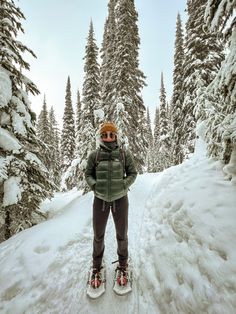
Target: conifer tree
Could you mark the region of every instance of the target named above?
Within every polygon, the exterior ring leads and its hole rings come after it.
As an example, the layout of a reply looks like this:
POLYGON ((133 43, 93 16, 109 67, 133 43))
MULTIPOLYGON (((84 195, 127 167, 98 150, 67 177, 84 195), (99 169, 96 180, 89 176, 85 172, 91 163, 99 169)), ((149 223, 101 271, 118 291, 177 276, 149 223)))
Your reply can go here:
POLYGON ((222 63, 220 69, 212 82, 208 87, 205 94, 208 96, 205 106, 207 114, 206 117, 207 130, 206 135, 208 146, 209 155, 221 160, 226 164, 224 170, 233 181, 236 182, 236 139, 235 132, 236 110, 236 82, 235 78, 236 68, 236 55, 235 51, 236 43, 236 36, 235 17, 233 20, 231 16, 235 16, 236 9, 236 5, 235 1, 225 0, 217 1, 208 0, 205 12, 205 18, 207 26, 213 31, 218 32, 223 32, 224 36, 224 44, 228 51, 225 59, 222 63))
POLYGON ((187 35, 186 38, 186 52, 184 64, 184 86, 185 96, 183 106, 183 113, 184 119, 182 127, 185 131, 183 136, 184 156, 186 157, 194 151, 196 119, 196 110, 199 111, 204 109, 196 108, 198 101, 198 89, 208 86, 213 79, 216 72, 222 60, 222 48, 217 38, 217 34, 210 31, 206 28, 203 28, 204 22, 204 14, 207 2, 204 0, 188 0, 187 7, 189 17, 186 26, 187 35))
POLYGON ((160 140, 160 125, 159 120, 160 122, 159 111, 159 107, 157 107, 155 112, 154 127, 153 145, 153 171, 156 172, 160 171, 160 167, 159 163, 160 161, 159 156, 160 140))
POLYGON ((75 123, 74 114, 71 97, 71 90, 70 77, 68 77, 66 89, 65 104, 63 119, 63 125, 61 137, 61 161, 62 170, 64 173, 69 166, 74 158, 75 152, 75 123))
POLYGON ((149 114, 149 109, 147 106, 147 137, 149 146, 152 145, 153 139, 151 124, 150 113, 149 114))
POLYGON ((109 110, 112 104, 112 96, 111 92, 113 88, 113 83, 111 77, 114 65, 114 56, 116 49, 115 43, 116 35, 115 9, 116 8, 117 0, 110 0, 108 4, 108 17, 105 24, 103 40, 101 52, 102 65, 101 66, 101 101, 103 110, 105 114, 106 120, 110 120, 111 118, 109 110))
POLYGON ((184 70, 183 66, 184 60, 184 43, 182 25, 180 14, 178 12, 176 25, 175 44, 174 62, 173 83, 172 108, 171 112, 173 121, 173 127, 172 140, 173 144, 172 159, 174 165, 182 163, 183 159, 183 153, 181 143, 181 139, 185 131, 181 128, 182 124, 181 122, 184 120, 183 113, 182 109, 184 96, 183 83, 183 76, 184 70))
POLYGON ((81 120, 82 110, 82 106, 80 98, 80 93, 78 89, 77 91, 77 95, 76 112, 76 124, 75 122, 76 128, 76 149, 78 152, 78 144, 80 131, 82 122, 81 120))
POLYGON ((159 151, 159 155, 158 157, 160 161, 159 163, 161 171, 169 167, 170 165, 170 157, 171 147, 170 134, 168 117, 166 99, 166 94, 164 85, 163 72, 161 75, 160 102, 159 111, 160 114, 159 116, 160 134, 159 151))
POLYGON ((52 149, 51 145, 52 143, 51 139, 50 126, 49 118, 46 101, 46 97, 44 96, 43 104, 41 112, 40 111, 39 117, 37 123, 37 127, 36 129, 38 138, 41 140, 43 148, 42 155, 42 156, 44 163, 49 171, 51 170, 51 164, 53 160, 51 155, 52 149))
POLYGON ((50 170, 51 176, 53 180, 53 181, 57 187, 57 190, 59 190, 60 183, 61 179, 61 170, 60 149, 59 145, 60 141, 60 136, 59 131, 58 124, 56 120, 55 113, 53 108, 52 106, 49 113, 49 117, 50 137, 51 156, 52 160, 50 170))
POLYGON ((128 140, 129 147, 133 154, 137 166, 137 170, 141 173, 145 164, 147 148, 148 144, 145 138, 145 133, 140 132, 146 127, 146 109, 143 103, 141 92, 142 87, 145 85, 144 79, 145 79, 144 75, 139 68, 138 52, 140 41, 137 23, 138 19, 138 15, 135 9, 134 2, 133 0, 118 0, 115 9, 115 19, 116 23, 115 40, 115 48, 113 66, 110 80, 112 83, 112 88, 109 92, 109 99, 111 99, 107 115, 109 119, 114 121, 118 125, 124 126, 120 129, 120 131, 124 138, 128 140), (126 121, 119 121, 122 117, 126 121), (117 111, 119 114, 117 117, 117 111))
POLYGON ((159 108, 157 107, 155 112, 154 125, 154 134, 153 139, 154 145, 157 145, 158 144, 160 139, 159 140, 160 135, 160 131, 159 118, 159 108))
POLYGON ((84 184, 83 179, 83 171, 81 171, 79 167, 80 165, 80 156, 79 158, 81 151, 82 151, 80 146, 82 142, 83 137, 84 123, 82 116, 82 113, 80 95, 79 90, 77 90, 76 116, 76 120, 75 123, 76 127, 75 132, 75 154, 74 158, 64 174, 62 178, 62 180, 61 184, 62 190, 71 189, 75 187, 82 188, 83 188, 84 184))
POLYGON ((1 59, 0 72, 0 84, 1 88, 0 105, 0 189, 0 241, 7 239, 14 234, 35 224, 46 216, 38 210, 39 205, 43 199, 52 195, 52 184, 48 179, 48 171, 40 159, 40 153, 41 149, 40 144, 36 136, 35 125, 36 115, 31 111, 27 93, 38 94, 39 92, 35 84, 22 73, 22 69, 29 70, 30 66, 22 57, 23 52, 28 52, 35 57, 32 51, 19 41, 17 37, 18 33, 23 31, 21 20, 24 16, 20 9, 16 7, 14 1, 6 0, 1 0, 1 6, 0 61, 1 59))
POLYGON ((46 97, 44 96, 43 104, 42 109, 40 113, 37 125, 37 135, 41 140, 45 141, 45 143, 49 144, 50 142, 50 126, 48 110, 47 111, 46 97))
POLYGON ((169 155, 169 166, 176 164, 174 163, 175 157, 173 152, 174 150, 174 146, 173 139, 174 135, 173 122, 173 110, 172 99, 168 102, 167 103, 167 114, 168 128, 170 144, 169 155))
POLYGON ((78 166, 77 173, 78 183, 77 185, 79 189, 83 189, 84 192, 88 191, 88 187, 85 181, 84 176, 84 171, 86 166, 86 162, 91 151, 95 149, 96 145, 95 134, 99 124, 101 117, 96 113, 100 111, 99 110, 100 97, 99 88, 100 72, 99 65, 97 60, 98 54, 98 49, 95 42, 93 25, 91 21, 89 31, 84 59, 85 61, 84 69, 85 75, 83 86, 82 95, 82 102, 81 123, 82 127, 80 128, 78 146, 79 144, 78 159, 78 166))
POLYGON ((99 65, 97 60, 98 56, 98 48, 95 41, 94 34, 93 24, 91 20, 89 31, 85 53, 85 58, 84 56, 85 63, 84 68, 85 76, 83 86, 82 102, 83 104, 83 114, 89 119, 91 124, 93 128, 97 128, 99 121, 99 116, 97 116, 95 111, 100 109, 100 72, 99 65))
POLYGON ((149 109, 147 106, 147 129, 146 133, 147 133, 148 146, 147 159, 146 164, 147 162, 147 171, 149 172, 153 172, 153 137, 151 125, 151 121, 150 116, 149 109))

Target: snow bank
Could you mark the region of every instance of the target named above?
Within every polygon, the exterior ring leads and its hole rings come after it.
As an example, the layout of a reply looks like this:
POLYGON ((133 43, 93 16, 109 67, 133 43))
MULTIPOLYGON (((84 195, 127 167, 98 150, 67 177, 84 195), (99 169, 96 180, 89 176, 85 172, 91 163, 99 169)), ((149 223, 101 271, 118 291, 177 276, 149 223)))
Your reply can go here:
POLYGON ((230 178, 232 183, 236 185, 236 147, 234 147, 233 151, 232 151, 230 160, 229 164, 225 165, 223 169, 226 174, 227 174, 228 178, 230 178))
MULTIPOLYGON (((70 306, 74 293, 77 300, 78 289, 76 285, 81 283, 81 275, 84 275, 83 269, 86 264, 88 256, 81 256, 81 251, 83 247, 88 247, 91 243, 90 235, 87 234, 85 228, 88 224, 91 225, 91 214, 92 192, 80 198, 81 192, 74 193, 62 194, 51 201, 51 209, 56 211, 55 205, 60 209, 58 213, 54 218, 19 233, 8 240, 0 244, 0 313, 15 313, 19 314, 28 313, 32 314, 41 313, 69 313, 67 310, 70 306), (55 299, 58 301, 53 305, 55 299), (64 208, 60 207, 63 203, 64 208)), ((48 201, 46 206, 48 209, 48 201)))
POLYGON ((141 251, 142 261, 141 265, 146 265, 142 269, 143 286, 151 295, 149 302, 155 302, 160 313, 228 313, 235 313, 236 303, 236 253, 234 248, 236 239, 235 223, 236 219, 236 190, 230 181, 226 181, 223 173, 221 164, 212 160, 207 160, 204 156, 205 147, 200 155, 201 144, 197 142, 199 153, 191 159, 180 165, 166 170, 155 185, 147 202, 148 210, 143 224, 145 237, 141 241, 141 251))

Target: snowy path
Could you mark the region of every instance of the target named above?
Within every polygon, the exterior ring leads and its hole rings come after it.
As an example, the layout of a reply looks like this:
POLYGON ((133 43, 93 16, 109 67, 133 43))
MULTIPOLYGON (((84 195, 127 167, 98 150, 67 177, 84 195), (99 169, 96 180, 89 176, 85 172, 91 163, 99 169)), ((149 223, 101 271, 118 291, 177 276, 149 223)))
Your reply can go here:
MULTIPOLYGON (((92 251, 92 228, 91 220, 92 192, 81 198, 77 197, 59 211, 59 215, 48 221, 29 230, 24 231, 14 239, 14 237, 1 246, 1 264, 5 267, 2 286, 6 287, 1 295, 0 313, 104 313, 120 313, 139 313, 139 283, 135 281, 138 273, 134 272, 135 282, 132 294, 122 297, 116 296, 112 290, 114 267, 111 262, 117 259, 115 231, 111 214, 108 221, 105 242, 106 247, 105 254, 107 269, 107 285, 106 294, 96 301, 88 299, 85 292, 87 277, 87 271, 92 251), (9 251, 12 255, 8 269, 9 251)), ((135 269, 139 269, 140 259, 140 240, 142 236, 142 223, 145 210, 145 201, 153 182, 158 175, 139 176, 131 190, 129 197, 129 248, 133 261, 135 269)))
POLYGON ((105 241, 105 257, 107 268, 107 291, 99 300, 90 300, 86 295, 87 270, 91 259, 92 249, 92 223, 91 218, 93 194, 89 193, 81 197, 78 191, 56 195, 53 201, 44 204, 45 209, 51 213, 51 219, 32 228, 20 233, 0 245, 0 314, 88 314, 93 313, 112 314, 121 313, 144 314, 148 313, 161 314, 206 314, 235 314, 236 302, 236 253, 235 249, 236 237, 235 223, 236 219, 236 187, 229 181, 224 178, 220 163, 208 160, 203 156, 197 156, 179 166, 170 168, 160 174, 145 174, 138 177, 129 193, 129 249, 134 265, 134 279, 133 292, 129 295, 122 297, 115 295, 112 290, 114 267, 111 262, 117 259, 115 230, 111 214, 108 222, 105 241))
MULTIPOLYGON (((132 294, 126 296, 120 297, 114 294, 112 290, 114 270, 115 266, 111 263, 117 259, 116 249, 117 251, 114 222, 113 224, 112 214, 109 217, 106 233, 105 242, 106 247, 104 257, 106 262, 107 272, 107 277, 106 294, 98 300, 93 301, 86 298, 83 284, 79 286, 79 290, 78 297, 80 301, 75 302, 70 313, 77 313, 76 308, 79 313, 112 313, 116 314, 121 313, 139 313, 139 283, 137 280, 137 271, 134 271, 134 285, 132 294)), ((149 192, 147 188, 143 189, 143 185, 148 186, 150 190, 153 181, 157 175, 144 176, 140 176, 135 183, 131 190, 129 197, 129 253, 132 258, 135 270, 139 269, 140 259, 140 242, 142 235, 142 225, 145 209, 146 198, 149 192), (135 193, 131 192, 135 189, 135 193)), ((91 247, 85 245, 81 253, 86 264, 88 257, 91 253, 91 247)), ((92 242, 91 229, 89 225, 87 232, 90 243, 92 242)), ((85 276, 83 281, 86 280, 85 276)))

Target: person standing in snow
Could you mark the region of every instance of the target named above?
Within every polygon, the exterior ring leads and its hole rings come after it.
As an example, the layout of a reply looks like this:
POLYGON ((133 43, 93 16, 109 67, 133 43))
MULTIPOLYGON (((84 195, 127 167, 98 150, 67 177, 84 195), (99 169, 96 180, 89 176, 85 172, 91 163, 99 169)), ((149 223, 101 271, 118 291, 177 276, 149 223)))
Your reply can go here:
MULTIPOLYGON (((100 147, 89 155, 85 172, 85 178, 87 183, 94 192, 93 211, 93 229, 94 233, 93 248, 93 269, 94 279, 99 277, 99 273, 102 266, 102 262, 104 251, 104 238, 106 225, 110 211, 112 212, 113 218, 115 224, 118 250, 117 248, 119 265, 119 269, 125 272, 127 266, 128 254, 128 239, 127 235, 128 227, 128 198, 127 194, 129 188, 136 178, 137 174, 133 158, 129 150, 125 150, 120 147, 118 139, 118 130, 114 123, 110 122, 104 122, 99 129, 99 135, 100 147)), ((96 288, 100 283, 96 281, 96 288)), ((92 279, 91 284, 95 283, 92 279)))

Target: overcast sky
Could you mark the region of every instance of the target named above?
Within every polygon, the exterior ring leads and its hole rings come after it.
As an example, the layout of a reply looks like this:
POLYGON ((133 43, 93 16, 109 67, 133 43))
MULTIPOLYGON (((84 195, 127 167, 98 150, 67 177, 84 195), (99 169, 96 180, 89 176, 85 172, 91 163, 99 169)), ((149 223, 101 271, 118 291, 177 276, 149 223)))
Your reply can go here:
MULTIPOLYGON (((23 24, 25 34, 20 37, 21 41, 35 52, 37 59, 26 57, 31 66, 31 71, 26 74, 38 87, 41 93, 39 96, 30 97, 33 110, 39 115, 43 101, 43 97, 45 93, 48 107, 54 107, 59 124, 61 125, 65 100, 65 91, 67 78, 70 74, 72 89, 72 98, 74 109, 76 104, 76 90, 79 89, 81 94, 84 75, 83 71, 86 40, 88 33, 90 20, 93 20, 96 43, 101 48, 105 20, 108 11, 107 6, 108 0, 20 0, 15 3, 21 8, 26 18, 23 24)), ((145 105, 149 107, 152 121, 154 117, 155 109, 159 102, 160 78, 162 70, 164 74, 164 81, 167 93, 167 98, 170 99, 172 91, 172 80, 174 47, 177 13, 180 13, 184 25, 186 21, 186 0, 135 0, 136 9, 139 15, 139 33, 141 40, 139 59, 141 69, 147 77, 146 82, 148 86, 143 89, 142 93, 145 105)))

